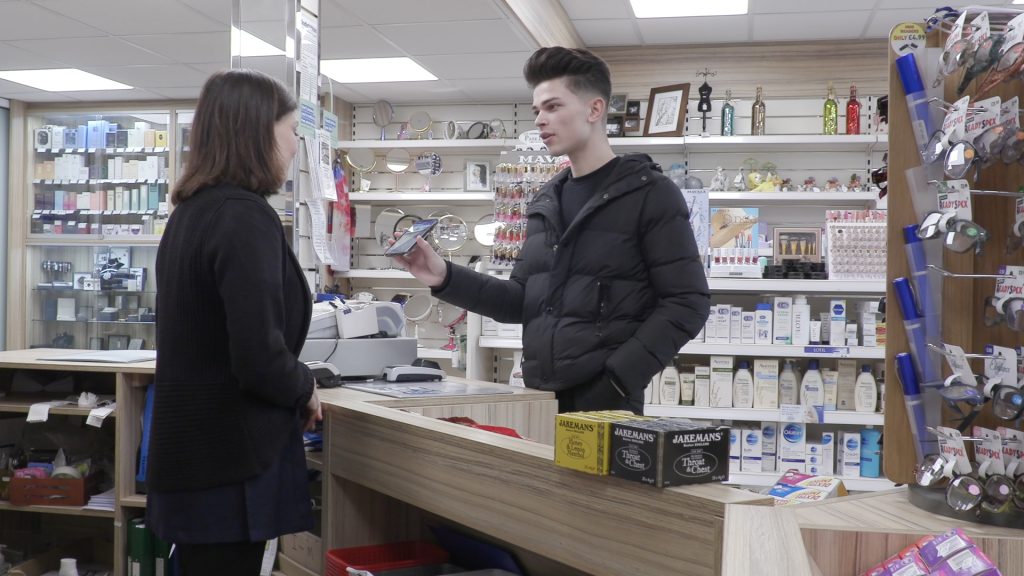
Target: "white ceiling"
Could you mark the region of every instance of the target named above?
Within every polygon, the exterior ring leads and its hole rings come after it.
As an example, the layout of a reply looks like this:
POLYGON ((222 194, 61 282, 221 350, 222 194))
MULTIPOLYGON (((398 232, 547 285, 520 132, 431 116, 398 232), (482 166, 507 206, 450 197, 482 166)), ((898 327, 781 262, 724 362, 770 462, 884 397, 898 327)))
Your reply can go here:
MULTIPOLYGON (((0 80, 0 98, 39 102, 194 99, 207 75, 229 65, 230 0, 0 0, 0 69, 22 69, 75 67, 136 87, 125 91, 50 93, 0 80)), ((521 79, 522 64, 537 45, 502 0, 322 0, 321 53, 322 59, 409 56, 440 79, 428 82, 333 85, 335 95, 361 104, 385 97, 397 103, 520 101, 531 95, 521 79)), ((750 14, 739 16, 643 20, 633 18, 629 0, 559 0, 586 46, 654 46, 668 44, 882 38, 896 22, 925 19, 939 3, 935 0, 750 0, 750 14)), ((275 34, 284 4, 281 0, 242 0, 247 30, 276 45, 283 46, 284 33, 275 34)), ((974 0, 974 4, 1007 6, 1011 0, 974 0)))

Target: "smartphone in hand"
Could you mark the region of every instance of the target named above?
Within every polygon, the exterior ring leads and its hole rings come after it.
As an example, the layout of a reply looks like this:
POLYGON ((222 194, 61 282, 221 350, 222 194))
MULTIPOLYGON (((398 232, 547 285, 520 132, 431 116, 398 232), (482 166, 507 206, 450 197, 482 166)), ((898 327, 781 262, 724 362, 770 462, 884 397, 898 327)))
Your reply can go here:
POLYGON ((416 222, 409 230, 405 231, 399 239, 383 253, 387 256, 398 256, 407 254, 413 250, 416 246, 416 239, 420 237, 425 237, 438 223, 438 219, 424 219, 416 222))

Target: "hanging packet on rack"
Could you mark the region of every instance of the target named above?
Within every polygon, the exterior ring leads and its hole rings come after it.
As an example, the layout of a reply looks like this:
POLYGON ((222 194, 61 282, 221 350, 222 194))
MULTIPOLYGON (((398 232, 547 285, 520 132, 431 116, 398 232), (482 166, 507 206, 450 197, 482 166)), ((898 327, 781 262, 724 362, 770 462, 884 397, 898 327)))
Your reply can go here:
POLYGON ((1005 474, 1005 467, 1002 457, 1002 439, 998 431, 978 426, 974 426, 972 434, 982 440, 975 445, 975 460, 979 470, 980 475, 983 469, 986 476, 1005 474))
POLYGON ((965 180, 950 180, 944 183, 944 185, 947 191, 937 194, 938 208, 941 212, 955 212, 957 219, 966 220, 973 220, 973 214, 970 187, 969 183, 965 180))
POLYGON ((945 356, 952 372, 959 376, 963 383, 972 386, 977 386, 977 380, 971 368, 968 360, 964 351, 961 347, 950 344, 943 344, 947 353, 945 356))
POLYGON ((939 441, 940 453, 950 461, 955 461, 955 466, 954 471, 958 474, 969 474, 973 471, 970 461, 967 456, 965 446, 960 432, 954 428, 944 427, 937 427, 939 441))
POLYGON ((973 143, 977 137, 986 130, 998 124, 1001 112, 1001 98, 997 96, 974 102, 972 107, 982 109, 969 118, 966 125, 966 139, 973 143))
POLYGON ((985 356, 1000 356, 997 358, 986 358, 984 375, 988 379, 999 378, 1002 384, 1014 386, 1018 384, 1017 368, 1018 362, 1018 356, 1016 350, 1006 347, 991 345, 986 345, 985 350, 985 356))

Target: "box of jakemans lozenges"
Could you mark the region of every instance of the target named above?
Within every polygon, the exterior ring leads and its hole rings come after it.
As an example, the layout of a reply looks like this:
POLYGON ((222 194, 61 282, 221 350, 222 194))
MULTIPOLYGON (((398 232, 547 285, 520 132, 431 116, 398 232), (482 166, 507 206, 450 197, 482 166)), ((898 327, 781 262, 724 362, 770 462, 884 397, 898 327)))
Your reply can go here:
POLYGON ((729 428, 724 426, 709 426, 697 424, 685 419, 664 418, 650 421, 620 422, 612 424, 611 445, 611 475, 660 487, 725 481, 729 478, 729 428))

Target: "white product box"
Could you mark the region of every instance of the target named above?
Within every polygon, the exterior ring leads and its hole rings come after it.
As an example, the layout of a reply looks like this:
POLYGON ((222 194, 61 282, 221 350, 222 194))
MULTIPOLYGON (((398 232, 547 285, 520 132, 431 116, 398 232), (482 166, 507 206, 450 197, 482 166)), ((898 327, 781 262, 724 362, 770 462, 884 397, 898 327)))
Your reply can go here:
POLYGON ((498 336, 498 324, 494 319, 487 317, 481 317, 481 335, 485 336, 496 337, 498 336))
POLYGON ((839 475, 843 477, 855 478, 860 477, 860 463, 861 457, 860 432, 843 432, 841 435, 842 439, 839 475))
POLYGON ((742 307, 736 306, 732 306, 730 313, 730 344, 742 344, 742 316, 743 312, 742 307))
POLYGON ((778 345, 792 345, 792 297, 786 297, 778 296, 774 298, 773 315, 773 344, 778 345))
POLYGON ((821 475, 832 476, 835 472, 835 444, 836 432, 822 432, 822 438, 821 442, 822 452, 822 470, 821 475))
POLYGON ((754 398, 753 408, 758 409, 779 409, 779 374, 778 359, 755 359, 753 364, 754 398))
POLYGON ((711 306, 709 315, 706 321, 703 331, 702 330, 704 336, 703 341, 707 343, 717 343, 717 306, 711 306))
POLYGON ((700 407, 710 407, 710 390, 711 368, 708 366, 696 366, 694 380, 694 405, 700 407))
POLYGON ((877 316, 873 313, 862 313, 861 316, 862 345, 866 347, 877 347, 877 316))
POLYGON ((710 361, 711 365, 710 388, 711 407, 725 407, 729 408, 733 407, 732 387, 734 375, 733 366, 734 357, 730 356, 711 356, 710 361))
POLYGON ((730 343, 731 325, 731 312, 732 306, 726 304, 722 305, 715 305, 716 329, 716 339, 715 343, 724 344, 730 343))
POLYGON ((805 449, 805 467, 806 473, 817 475, 820 475, 823 465, 823 456, 821 443, 807 443, 805 449))
POLYGON ((741 344, 755 344, 755 315, 754 311, 743 311, 741 317, 741 344))
POLYGON ((781 432, 778 441, 778 468, 783 471, 793 469, 801 472, 805 472, 806 452, 806 425, 802 423, 786 422, 788 423, 780 423, 781 432))
POLYGON ((838 394, 838 372, 830 369, 822 369, 821 373, 823 381, 824 401, 824 411, 833 411, 837 410, 838 394))
POLYGON ((857 360, 853 359, 839 359, 838 364, 837 410, 855 410, 855 386, 857 374, 857 360))
POLYGON ((503 338, 522 338, 522 324, 512 324, 498 323, 498 337, 503 338))
POLYGON ((858 346, 858 328, 856 323, 846 323, 845 327, 846 329, 845 333, 846 343, 847 346, 858 346))
POLYGON ((761 426, 762 446, 762 472, 776 472, 777 468, 777 457, 778 435, 779 424, 776 422, 762 422, 761 426))
POLYGON ((729 464, 729 468, 730 472, 737 472, 741 471, 741 458, 742 454, 741 439, 744 430, 734 427, 730 429, 730 441, 729 464))
POLYGON ((743 428, 742 443, 741 452, 742 456, 741 469, 744 472, 763 472, 763 467, 762 463, 763 455, 763 443, 762 430, 759 428, 743 428))
POLYGON ((846 324, 846 300, 831 300, 830 307, 830 344, 834 346, 845 346, 846 324))

